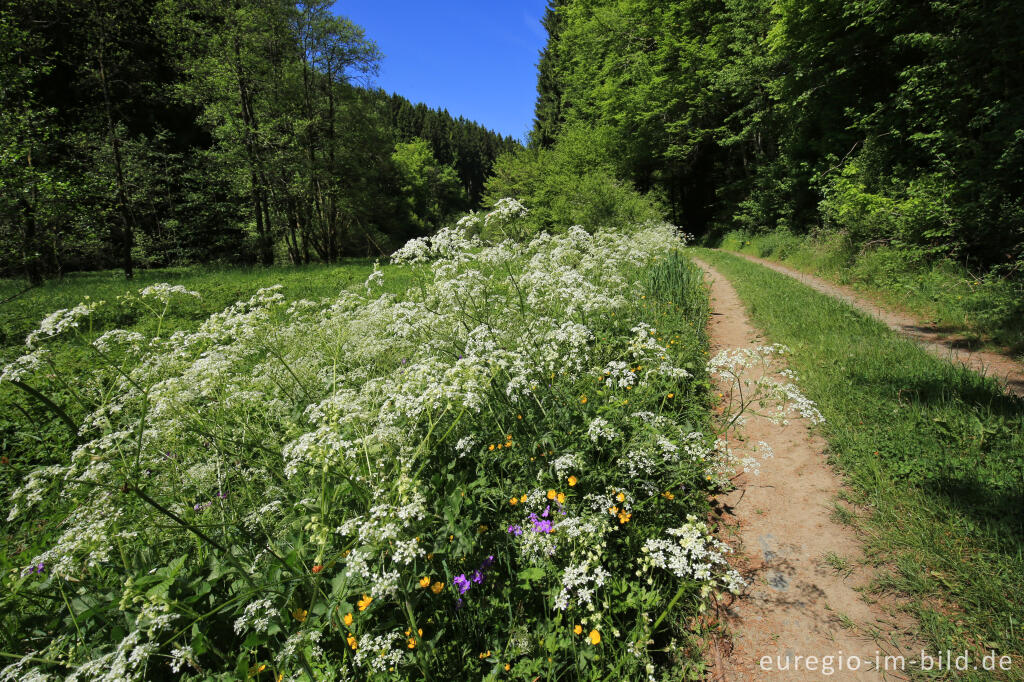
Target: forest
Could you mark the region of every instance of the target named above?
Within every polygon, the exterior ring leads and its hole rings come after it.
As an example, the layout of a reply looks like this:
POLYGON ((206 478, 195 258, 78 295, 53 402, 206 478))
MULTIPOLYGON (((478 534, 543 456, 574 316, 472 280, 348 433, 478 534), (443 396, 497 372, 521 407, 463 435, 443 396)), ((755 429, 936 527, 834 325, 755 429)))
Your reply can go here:
POLYGON ((210 2, 206 0, 145 0, 68 2, 3 0, 0 13, 0 276, 21 276, 35 283, 70 271, 119 268, 130 278, 135 268, 173 265, 336 262, 342 256, 387 254, 409 239, 439 228, 446 219, 477 204, 495 157, 520 145, 475 123, 367 86, 382 58, 374 41, 349 20, 332 14, 329 2, 210 2))
POLYGON ((672 222, 713 243, 729 230, 807 235, 842 232, 856 247, 886 245, 927 259, 948 258, 978 270, 1020 274, 1024 255, 1024 14, 1013 0, 913 0, 687 0, 551 0, 544 20, 549 39, 538 64, 538 98, 532 142, 541 147, 555 146, 563 131, 576 125, 605 131, 616 175, 661 198, 672 222))

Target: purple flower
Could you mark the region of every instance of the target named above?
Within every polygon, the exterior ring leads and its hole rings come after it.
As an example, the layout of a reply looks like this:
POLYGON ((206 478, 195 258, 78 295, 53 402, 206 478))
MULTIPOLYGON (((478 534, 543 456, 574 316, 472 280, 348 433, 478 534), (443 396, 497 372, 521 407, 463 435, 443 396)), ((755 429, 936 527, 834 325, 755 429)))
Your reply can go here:
POLYGON ((471 579, 473 583, 480 584, 483 582, 483 574, 481 570, 475 570, 471 575, 471 579))
POLYGON ((481 566, 481 570, 485 570, 493 565, 495 558, 493 555, 489 555, 484 561, 481 566))
POLYGON ((517 537, 521 536, 523 534, 523 530, 521 526, 517 525, 510 525, 508 528, 508 532, 513 535, 517 537))
POLYGON ((464 574, 460 574, 453 579, 453 585, 458 588, 460 596, 464 594, 471 588, 471 584, 464 574))
POLYGON ((227 499, 228 495, 229 494, 225 492, 222 492, 218 493, 217 497, 221 499, 227 499))
MULTIPOLYGON (((551 520, 539 518, 535 513, 531 513, 529 519, 533 525, 533 531, 539 533, 553 533, 553 524, 551 520)), ((544 516, 547 516, 549 509, 545 509, 544 516)))
POLYGON ((534 522, 533 530, 538 533, 553 533, 553 523, 549 520, 539 520, 534 522))

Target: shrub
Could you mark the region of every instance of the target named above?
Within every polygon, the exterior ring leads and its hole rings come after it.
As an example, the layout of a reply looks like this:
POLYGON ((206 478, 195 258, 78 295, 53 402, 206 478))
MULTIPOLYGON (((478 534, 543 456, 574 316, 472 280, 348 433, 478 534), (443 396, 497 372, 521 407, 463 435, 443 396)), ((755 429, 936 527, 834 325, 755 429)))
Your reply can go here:
POLYGON ((544 232, 563 233, 569 226, 580 225, 590 233, 600 229, 627 229, 632 226, 661 221, 666 212, 652 196, 641 194, 627 184, 616 179, 610 148, 611 142, 610 132, 573 125, 567 127, 553 149, 525 149, 505 154, 496 161, 492 178, 487 181, 484 199, 492 205, 502 198, 514 197, 530 207, 531 213, 524 225, 524 235, 528 237, 544 232))

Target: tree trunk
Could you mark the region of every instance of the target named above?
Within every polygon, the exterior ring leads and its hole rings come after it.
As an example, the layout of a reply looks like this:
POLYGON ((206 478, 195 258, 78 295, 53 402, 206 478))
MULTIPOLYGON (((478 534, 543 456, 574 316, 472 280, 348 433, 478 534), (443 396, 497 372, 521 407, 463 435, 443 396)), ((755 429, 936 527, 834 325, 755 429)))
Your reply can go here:
POLYGON ((115 240, 115 250, 119 250, 123 269, 127 279, 132 279, 134 274, 132 251, 136 221, 128 196, 127 186, 124 175, 120 141, 113 115, 109 86, 106 75, 105 64, 102 45, 96 55, 98 66, 109 140, 112 148, 117 189, 117 208, 122 224, 121 230, 111 229, 112 236, 115 240))

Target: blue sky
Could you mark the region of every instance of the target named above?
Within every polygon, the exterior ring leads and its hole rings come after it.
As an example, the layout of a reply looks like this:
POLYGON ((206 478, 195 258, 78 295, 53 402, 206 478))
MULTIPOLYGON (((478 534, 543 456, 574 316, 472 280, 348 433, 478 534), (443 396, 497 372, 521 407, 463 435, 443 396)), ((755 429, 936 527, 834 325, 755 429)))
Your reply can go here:
POLYGON ((390 92, 396 92, 415 102, 423 102, 432 107, 445 108, 455 117, 461 115, 506 135, 523 139, 531 127, 536 93, 536 64, 547 37, 540 23, 547 0, 508 0, 501 2, 482 0, 341 0, 332 7, 336 14, 346 16, 366 30, 367 36, 378 44, 384 55, 379 75, 373 84, 390 92))

